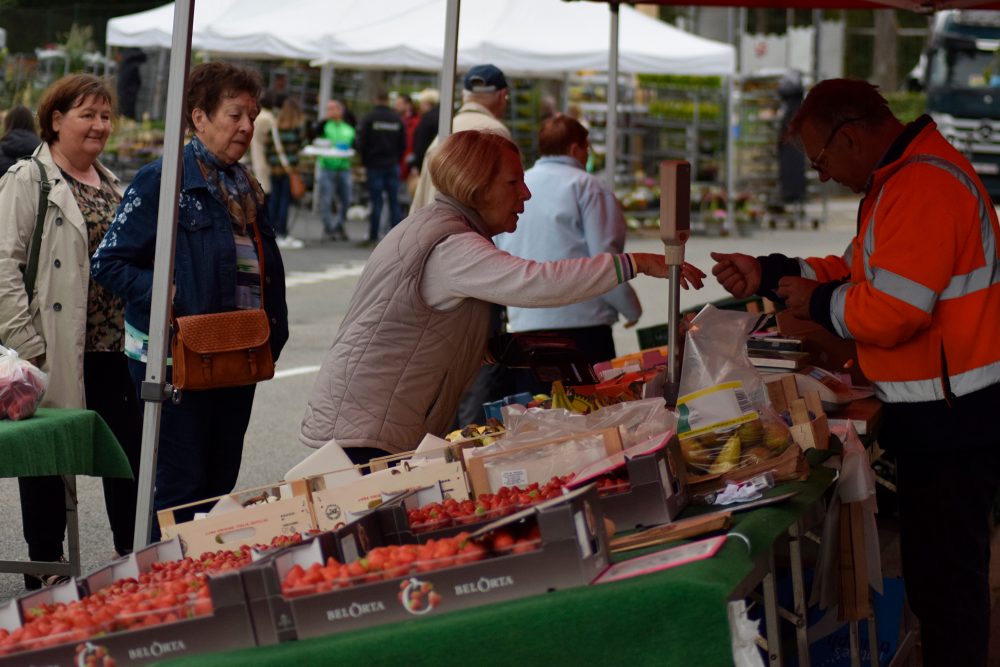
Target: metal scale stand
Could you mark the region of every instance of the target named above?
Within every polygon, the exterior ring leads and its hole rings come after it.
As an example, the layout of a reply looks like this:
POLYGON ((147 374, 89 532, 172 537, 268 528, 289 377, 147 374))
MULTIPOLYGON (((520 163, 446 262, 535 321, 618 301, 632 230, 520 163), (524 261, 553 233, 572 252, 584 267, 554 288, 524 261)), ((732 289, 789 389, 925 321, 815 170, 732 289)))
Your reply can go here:
POLYGON ((668 292, 668 368, 653 378, 645 387, 644 398, 662 396, 667 406, 674 409, 678 400, 681 360, 679 354, 681 348, 680 331, 680 307, 679 303, 681 270, 683 266, 685 245, 690 236, 690 185, 691 171, 690 164, 685 161, 663 161, 659 163, 660 197, 660 233, 664 246, 665 261, 669 269, 668 292))

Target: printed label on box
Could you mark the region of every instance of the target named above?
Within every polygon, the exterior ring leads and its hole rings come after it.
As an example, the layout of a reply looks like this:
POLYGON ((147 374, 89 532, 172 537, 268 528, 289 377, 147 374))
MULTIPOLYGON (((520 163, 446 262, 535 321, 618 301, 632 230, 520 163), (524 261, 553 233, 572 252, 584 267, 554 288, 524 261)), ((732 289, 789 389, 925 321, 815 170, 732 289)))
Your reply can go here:
POLYGON ((507 470, 501 471, 501 475, 502 485, 507 487, 518 486, 523 486, 529 484, 527 470, 525 469, 516 469, 514 470, 507 470))

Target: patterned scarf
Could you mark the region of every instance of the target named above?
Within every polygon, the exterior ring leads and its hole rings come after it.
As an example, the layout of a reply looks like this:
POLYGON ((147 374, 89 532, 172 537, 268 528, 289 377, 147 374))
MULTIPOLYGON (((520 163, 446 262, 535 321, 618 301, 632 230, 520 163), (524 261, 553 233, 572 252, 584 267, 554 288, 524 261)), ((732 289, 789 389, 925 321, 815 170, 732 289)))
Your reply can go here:
POLYGON ((256 189, 252 187, 245 168, 238 162, 228 165, 219 160, 196 135, 190 142, 199 167, 206 181, 210 193, 224 203, 230 215, 233 226, 237 233, 247 235, 257 221, 257 206, 263 202, 258 200, 256 189))

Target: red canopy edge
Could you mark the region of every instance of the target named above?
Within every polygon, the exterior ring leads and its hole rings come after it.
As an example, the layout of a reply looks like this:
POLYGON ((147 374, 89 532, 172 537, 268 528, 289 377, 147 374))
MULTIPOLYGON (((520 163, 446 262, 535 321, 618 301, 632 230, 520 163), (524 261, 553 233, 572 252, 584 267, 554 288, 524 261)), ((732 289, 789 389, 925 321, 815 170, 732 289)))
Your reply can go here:
MULTIPOLYGON (((741 0, 625 0, 620 4, 647 4, 689 6, 743 7, 754 8, 819 9, 880 9, 893 8, 904 9, 920 13, 929 13, 937 10, 969 8, 986 9, 1000 9, 1000 2, 984 0, 741 0)), ((614 2, 617 0, 593 0, 600 2, 614 2)))

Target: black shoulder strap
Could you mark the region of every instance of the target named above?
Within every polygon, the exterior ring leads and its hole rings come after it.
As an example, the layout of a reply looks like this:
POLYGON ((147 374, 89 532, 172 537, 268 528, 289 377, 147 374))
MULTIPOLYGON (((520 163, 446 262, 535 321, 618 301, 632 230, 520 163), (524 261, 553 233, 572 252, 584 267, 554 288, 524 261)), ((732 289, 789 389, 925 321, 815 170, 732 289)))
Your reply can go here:
POLYGON ((48 195, 53 185, 48 179, 44 165, 35 156, 33 159, 39 169, 41 184, 35 224, 31 242, 29 259, 24 276, 24 282, 28 297, 29 305, 32 300, 37 273, 40 250, 40 243, 43 230, 43 226, 48 204, 48 195))

